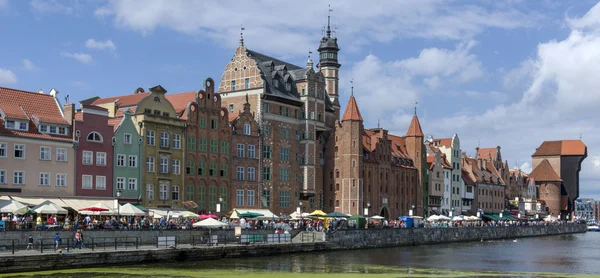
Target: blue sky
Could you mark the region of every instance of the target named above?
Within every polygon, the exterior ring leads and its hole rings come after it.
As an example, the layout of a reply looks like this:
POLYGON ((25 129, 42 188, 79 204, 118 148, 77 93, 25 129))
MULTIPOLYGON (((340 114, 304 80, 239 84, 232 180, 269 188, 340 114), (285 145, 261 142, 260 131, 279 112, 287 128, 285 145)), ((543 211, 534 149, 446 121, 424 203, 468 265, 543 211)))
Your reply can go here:
MULTIPOLYGON (((576 139, 582 135, 589 154, 581 173, 581 195, 600 198, 600 134, 597 124, 600 81, 600 5, 595 1, 519 1, 417 1, 331 1, 332 20, 341 49, 341 103, 346 104, 350 88, 349 80, 354 79, 355 93, 367 127, 374 127, 380 118, 382 127, 401 135, 405 132, 416 100, 423 131, 435 137, 450 137, 456 132, 461 139, 463 150, 472 155, 475 147, 500 147, 510 166, 530 170, 531 155, 543 140, 576 139)), ((147 88, 160 84, 172 93, 201 89, 202 80, 209 76, 218 80, 238 43, 241 24, 245 27, 245 43, 248 48, 304 66, 309 51, 316 52, 322 29, 327 21, 327 7, 324 1, 295 1, 281 5, 281 1, 144 1, 38 0, 30 1, 0 0, 0 33, 4 38, 0 46, 0 86, 34 91, 55 88, 75 102, 89 97, 129 94, 139 87, 147 88)))

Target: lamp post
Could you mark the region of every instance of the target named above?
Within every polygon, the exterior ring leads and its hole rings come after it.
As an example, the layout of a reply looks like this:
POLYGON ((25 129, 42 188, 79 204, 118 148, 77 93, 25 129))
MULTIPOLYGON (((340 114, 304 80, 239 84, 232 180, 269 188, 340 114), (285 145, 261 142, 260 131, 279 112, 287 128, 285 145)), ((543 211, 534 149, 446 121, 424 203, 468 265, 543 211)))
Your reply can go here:
POLYGON ((539 218, 539 214, 536 214, 535 217, 536 220, 540 219, 539 218))
POLYGON ((479 208, 477 210, 477 217, 480 218, 481 218, 482 214, 481 212, 482 210, 483 209, 479 208))
POLYGON ((454 207, 451 207, 451 209, 449 213, 449 216, 452 217, 453 215, 454 207))
POLYGON ((412 203, 411 210, 409 210, 409 216, 413 216, 414 208, 415 210, 415 205, 413 204, 412 203))
POLYGON ((303 205, 302 201, 299 201, 298 206, 296 211, 300 218, 302 218, 302 205, 303 205))
POLYGON ((366 207, 365 209, 364 207, 364 216, 367 217, 368 217, 369 214, 369 210, 371 206, 371 204, 368 200, 366 207))
POLYGON ((115 199, 113 204, 113 208, 116 208, 118 213, 117 216, 117 224, 120 225, 120 206, 119 202, 122 192, 120 189, 116 191, 116 199, 115 199))
POLYGON ((219 200, 219 203, 216 205, 217 217, 220 217, 221 207, 221 203, 223 202, 223 198, 221 195, 218 200, 219 200))

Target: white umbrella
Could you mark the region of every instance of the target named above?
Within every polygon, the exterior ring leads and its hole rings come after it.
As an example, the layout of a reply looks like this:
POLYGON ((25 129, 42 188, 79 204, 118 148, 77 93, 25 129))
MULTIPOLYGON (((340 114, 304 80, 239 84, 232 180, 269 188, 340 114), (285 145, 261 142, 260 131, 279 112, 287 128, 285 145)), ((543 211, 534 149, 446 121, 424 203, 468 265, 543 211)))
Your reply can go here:
POLYGON ((378 220, 383 220, 384 218, 384 217, 377 215, 375 216, 370 217, 371 219, 378 220))
POLYGON ((44 202, 37 206, 32 209, 34 211, 39 214, 67 214, 68 212, 67 210, 54 203, 50 201, 44 201, 44 202))
POLYGON ((433 215, 429 217, 426 220, 430 222, 434 221, 438 221, 440 219, 439 215, 433 215))
POLYGON ((456 216, 455 216, 451 219, 454 221, 461 221, 465 220, 464 216, 460 215, 456 216))
POLYGON ((17 215, 21 215, 27 213, 28 209, 29 210, 27 206, 17 201, 13 200, 8 200, 0 202, 0 213, 9 213, 17 215))
POLYGON ((146 213, 133 205, 129 203, 126 204, 121 206, 120 205, 119 212, 117 212, 121 215, 128 216, 144 216, 147 214, 146 213))
POLYGON ((229 226, 228 224, 221 222, 212 218, 207 218, 207 219, 197 222, 193 224, 193 227, 200 227, 217 228, 222 227, 229 226))
POLYGON ((451 218, 443 215, 440 215, 438 220, 442 220, 447 221, 453 220, 451 218))

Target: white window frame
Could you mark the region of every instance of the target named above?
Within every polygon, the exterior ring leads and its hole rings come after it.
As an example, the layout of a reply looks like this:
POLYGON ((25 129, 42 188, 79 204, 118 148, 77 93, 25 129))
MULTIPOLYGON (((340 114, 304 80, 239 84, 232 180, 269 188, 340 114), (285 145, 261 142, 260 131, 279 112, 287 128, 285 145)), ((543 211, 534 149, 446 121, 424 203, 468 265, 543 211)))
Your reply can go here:
POLYGON ((0 169, 0 184, 7 184, 7 171, 4 169, 0 169))
POLYGON ((93 176, 91 175, 82 175, 81 186, 82 189, 93 189, 93 176), (89 186, 87 183, 86 185, 86 180, 89 181, 89 186))
POLYGON ((159 172, 164 174, 168 174, 169 172, 169 160, 170 160, 168 156, 161 156, 160 159, 159 164, 160 162, 159 168, 159 172))
POLYGON ((93 160, 94 152, 92 151, 84 151, 86 150, 82 151, 82 164, 85 165, 93 165, 93 160))
POLYGON ((149 145, 154 146, 155 144, 155 131, 153 130, 147 130, 146 133, 146 144, 149 145))
POLYGON ((237 157, 240 158, 244 158, 245 150, 245 145, 243 144, 237 144, 237 157))
POLYGON ((254 167, 248 167, 247 170, 248 181, 256 181, 256 171, 254 167))
POLYGON ((168 148, 169 146, 169 139, 170 137, 168 132, 163 132, 165 131, 161 132, 160 133, 160 139, 159 146, 162 148, 168 148))
POLYGON ((8 144, 4 142, 0 142, 0 158, 7 158, 8 150, 8 144))
POLYGON ((247 146, 248 150, 248 158, 252 158, 252 159, 256 158, 256 150, 255 145, 250 145, 250 144, 247 146))
POLYGON ((173 148, 176 149, 181 149, 181 136, 178 134, 174 134, 173 137, 173 148))
POLYGON ((255 190, 247 190, 246 194, 247 200, 247 206, 254 206, 255 202, 255 190))
POLYGON ((96 165, 99 166, 106 166, 107 164, 107 153, 105 152, 96 152, 96 165))
POLYGON ((95 189, 98 190, 106 190, 106 176, 96 176, 95 183, 95 189))
POLYGON ((117 177, 116 180, 116 189, 119 190, 125 190, 125 177, 117 177))
MULTIPOLYGON (((103 139, 102 135, 99 132, 93 131, 89 133, 86 138, 86 141, 89 142, 103 143, 103 139), (91 136, 92 136, 92 139, 88 138, 91 136), (94 138, 97 136, 99 138, 94 138)), ((57 132, 53 132, 49 131, 49 133, 55 133, 57 132)), ((52 126, 49 127, 52 128, 52 126)))
POLYGON ((128 167, 135 168, 139 167, 138 166, 137 159, 137 155, 129 155, 128 158, 128 167))
POLYGON ((159 200, 168 200, 169 186, 169 184, 159 184, 159 200))
POLYGON ((180 174, 181 172, 181 164, 180 160, 173 159, 172 162, 172 168, 173 166, 172 173, 175 174, 180 174))
POLYGON ((146 198, 149 200, 154 200, 154 184, 146 184, 146 198))
POLYGON ((249 124, 244 124, 243 127, 243 131, 244 135, 251 135, 251 125, 249 124))
POLYGON ((50 186, 50 178, 51 174, 47 172, 40 172, 39 179, 39 186, 50 186))
POLYGON ((180 195, 179 186, 171 186, 171 200, 175 200, 175 201, 180 199, 180 195), (177 195, 175 196, 175 193, 177 195), (177 197, 178 198, 174 198, 176 197, 177 197))
POLYGON ((67 149, 65 148, 57 148, 56 151, 56 161, 61 162, 67 162, 67 149), (62 155, 62 160, 61 158, 62 155))
POLYGON ((56 176, 56 182, 55 186, 58 187, 67 187, 67 177, 66 173, 57 173, 56 176))
POLYGON ((127 190, 132 191, 138 190, 137 189, 137 178, 129 178, 128 181, 127 186, 127 190))
POLYGON ((24 144, 14 144, 13 147, 13 157, 16 159, 26 159, 26 145, 24 144), (23 148, 18 150, 21 151, 22 151, 22 157, 17 157, 15 154, 16 150, 17 152, 17 147, 21 147, 23 148))
POLYGON ((244 171, 245 173, 244 167, 240 166, 239 165, 236 169, 236 180, 241 181, 243 181, 245 177, 244 176, 244 171))
POLYGON ((132 144, 132 134, 128 133, 124 133, 123 140, 124 144, 132 144))
POLYGON ((14 172, 13 170, 13 185, 24 185, 25 183, 25 172, 23 171, 19 171, 15 170, 14 172), (18 174, 20 174, 20 182, 15 182, 17 175, 18 174))
POLYGON ((52 156, 51 153, 51 147, 45 146, 41 146, 40 149, 40 160, 46 161, 50 161, 52 156))
POLYGON ((236 193, 236 206, 244 206, 245 200, 245 191, 243 190, 237 190, 236 193))
POLYGON ((155 170, 155 162, 154 157, 150 156, 146 158, 146 171, 149 172, 154 172, 155 170))

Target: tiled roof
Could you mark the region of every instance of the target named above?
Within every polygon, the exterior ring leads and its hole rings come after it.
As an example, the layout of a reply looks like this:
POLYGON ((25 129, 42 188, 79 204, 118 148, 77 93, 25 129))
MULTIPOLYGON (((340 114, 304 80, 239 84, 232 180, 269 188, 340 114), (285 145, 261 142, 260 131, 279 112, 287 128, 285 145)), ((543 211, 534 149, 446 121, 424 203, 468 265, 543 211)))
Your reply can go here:
POLYGON ((465 183, 465 184, 470 185, 475 185, 476 183, 472 178, 470 174, 463 168, 461 172, 462 172, 461 175, 462 178, 465 183))
POLYGON ((392 143, 391 147, 392 149, 392 153, 397 156, 407 159, 411 159, 412 160, 408 155, 408 151, 406 149, 406 142, 404 137, 388 134, 388 138, 392 143))
POLYGON ((434 143, 437 143, 437 146, 443 146, 447 148, 451 148, 452 146, 452 138, 436 138, 438 139, 433 139, 434 143))
POLYGON ((185 93, 169 94, 165 96, 173 106, 176 112, 180 117, 180 118, 186 120, 187 118, 187 114, 183 112, 185 112, 185 110, 190 102, 195 102, 196 98, 196 92, 183 92, 185 93))
POLYGON ((128 107, 124 107, 120 108, 116 111, 115 116, 117 118, 123 117, 126 110, 130 110, 132 114, 135 114, 136 112, 137 107, 135 106, 132 106, 128 107))
POLYGON ((490 159, 494 160, 496 158, 497 152, 497 148, 480 148, 477 150, 476 157, 484 159, 490 159))
POLYGON ((122 122, 123 118, 109 118, 108 122, 108 126, 109 125, 113 126, 113 130, 117 131, 116 130, 120 124, 122 122))
POLYGON ((342 120, 343 121, 352 120, 359 121, 363 121, 363 119, 360 112, 355 99, 352 95, 349 100, 343 115, 342 120))
POLYGON ((68 123, 63 117, 61 111, 56 102, 54 97, 48 94, 37 93, 0 87, 0 103, 3 107, 7 107, 11 114, 20 115, 22 119, 32 118, 33 115, 44 122, 67 125, 68 123), (27 118, 23 117, 23 112, 26 114, 27 118), (21 108, 21 113, 16 109, 21 108))
POLYGON ((532 156, 544 156, 567 155, 586 155, 586 147, 584 143, 580 140, 562 140, 560 141, 544 141, 532 156))
POLYGON ((262 73, 261 77, 264 81, 264 91, 267 96, 279 98, 290 101, 298 105, 302 104, 297 88, 293 83, 289 91, 285 87, 285 82, 290 82, 295 83, 291 74, 284 72, 284 66, 286 71, 301 69, 301 67, 285 62, 263 54, 247 49, 248 57, 256 61, 258 67, 262 73), (286 76, 291 77, 292 80, 286 81, 286 76), (275 84, 274 80, 279 80, 279 84, 275 84))
POLYGON ((93 102, 92 101, 92 105, 97 105, 109 103, 115 103, 116 101, 116 105, 120 107, 133 106, 138 104, 142 99, 150 94, 150 92, 144 92, 142 93, 138 93, 113 97, 103 98, 98 99, 93 102))
POLYGON ((448 169, 452 169, 452 167, 449 163, 445 154, 442 154, 442 167, 448 169))
POLYGON ((543 159, 541 163, 533 170, 529 176, 529 177, 534 179, 536 181, 563 181, 560 177, 554 170, 547 159, 543 159))
POLYGON ((238 118, 239 114, 238 112, 232 112, 234 113, 229 113, 228 116, 228 122, 230 122, 230 123, 236 119, 238 118))
POLYGON ((26 114, 23 110, 20 105, 18 105, 10 103, 0 103, 0 108, 6 117, 9 118, 14 119, 29 120, 29 119, 26 114))
POLYGON ((421 128, 420 123, 417 116, 415 114, 412 119, 407 132, 405 136, 408 137, 423 137, 424 135, 421 128))

